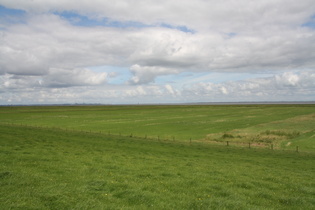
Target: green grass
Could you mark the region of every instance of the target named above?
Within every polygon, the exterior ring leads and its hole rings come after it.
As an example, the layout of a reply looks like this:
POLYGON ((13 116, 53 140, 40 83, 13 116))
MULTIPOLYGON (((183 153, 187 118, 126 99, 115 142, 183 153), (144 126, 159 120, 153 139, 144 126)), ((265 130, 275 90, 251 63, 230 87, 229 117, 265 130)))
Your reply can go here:
POLYGON ((315 209, 315 105, 241 105, 239 106, 49 106, 27 107, 0 107, 0 203, 2 209, 315 209), (274 150, 269 149, 272 143, 274 150), (230 146, 224 146, 228 141, 230 146), (294 152, 298 146, 299 152, 294 152))
MULTIPOLYGON (((2 209, 315 209, 315 157, 314 153, 292 152, 288 151, 219 146, 195 142, 191 143, 176 141, 160 141, 77 131, 3 124, 0 128, 0 201, 2 209)), ((34 117, 41 116, 35 111, 34 117)), ((24 117, 32 117, 24 113, 24 117)), ((20 121, 28 119, 19 118, 20 121)), ((36 120, 31 123, 36 124, 36 120)))
POLYGON ((71 106, 4 107, 0 107, 0 122, 10 124, 39 126, 42 127, 56 127, 70 130, 99 132, 115 134, 119 135, 166 139, 186 142, 190 140, 207 143, 220 142, 224 144, 227 140, 231 144, 239 142, 247 143, 251 142, 253 146, 265 146, 269 147, 272 143, 274 148, 295 150, 297 145, 301 151, 315 151, 315 104, 307 105, 248 105, 202 106, 165 106, 71 106))

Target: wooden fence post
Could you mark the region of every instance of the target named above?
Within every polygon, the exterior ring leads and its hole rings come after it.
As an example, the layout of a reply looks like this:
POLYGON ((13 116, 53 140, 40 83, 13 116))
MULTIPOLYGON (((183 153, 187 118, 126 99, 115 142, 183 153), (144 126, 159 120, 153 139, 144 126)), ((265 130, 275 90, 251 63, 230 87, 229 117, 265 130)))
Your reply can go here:
POLYGON ((227 146, 229 146, 229 141, 225 141, 227 142, 227 146))
POLYGON ((299 150, 299 146, 296 146, 296 152, 300 151, 299 150))

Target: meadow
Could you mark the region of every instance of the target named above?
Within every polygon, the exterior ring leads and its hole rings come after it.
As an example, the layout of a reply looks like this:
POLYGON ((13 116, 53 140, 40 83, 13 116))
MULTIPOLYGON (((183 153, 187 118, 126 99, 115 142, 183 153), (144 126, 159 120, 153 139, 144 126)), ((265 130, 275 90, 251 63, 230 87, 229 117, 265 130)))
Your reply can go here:
POLYGON ((315 181, 314 119, 315 105, 257 105, 243 106, 98 106, 0 107, 0 188, 0 203, 2 209, 315 209, 315 181), (249 141, 253 144, 266 143, 275 145, 273 150, 268 147, 254 146, 250 148, 232 144, 233 142, 249 141), (299 152, 294 151, 295 145, 299 145, 299 152), (225 141, 231 141, 230 145, 226 147, 225 141))
POLYGON ((242 145, 247 146, 249 142, 253 146, 271 147, 281 149, 288 149, 295 150, 297 145, 302 151, 315 151, 315 104, 306 104, 304 105, 245 105, 199 106, 195 105, 151 106, 74 106, 0 107, 0 119, 2 123, 33 126, 61 128, 67 130, 72 130, 94 132, 99 132, 117 135, 166 140, 202 142, 205 143, 219 143, 224 144, 228 141, 230 145, 242 145))

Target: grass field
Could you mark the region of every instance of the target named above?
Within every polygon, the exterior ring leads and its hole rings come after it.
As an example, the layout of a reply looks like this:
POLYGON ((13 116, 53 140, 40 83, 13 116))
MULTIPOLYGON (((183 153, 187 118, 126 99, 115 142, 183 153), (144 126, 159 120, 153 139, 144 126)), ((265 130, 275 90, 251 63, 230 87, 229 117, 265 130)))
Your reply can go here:
POLYGON ((233 142, 239 142, 246 143, 251 142, 253 146, 257 145, 270 147, 271 143, 276 148, 295 150, 298 145, 300 150, 307 151, 315 151, 315 104, 307 105, 264 105, 198 106, 53 106, 49 107, 45 106, 31 107, 0 107, 0 119, 2 123, 17 124, 46 127, 57 127, 70 130, 78 130, 116 134, 116 135, 144 137, 183 141, 205 142, 220 142, 224 144, 227 140, 231 146, 233 142))
POLYGON ((267 106, 93 106, 71 107, 0 107, 0 188, 0 203, 2 209, 315 209, 315 199, 314 105, 267 106), (254 143, 271 141, 280 146, 274 150, 258 147, 223 146, 220 142, 249 140, 254 143), (294 144, 300 147, 300 152, 294 152, 294 144), (207 143, 215 139, 218 143, 207 143), (176 136, 175 142, 170 138, 176 136), (193 138, 192 144, 187 140, 193 138), (160 141, 155 137, 160 135, 160 141))

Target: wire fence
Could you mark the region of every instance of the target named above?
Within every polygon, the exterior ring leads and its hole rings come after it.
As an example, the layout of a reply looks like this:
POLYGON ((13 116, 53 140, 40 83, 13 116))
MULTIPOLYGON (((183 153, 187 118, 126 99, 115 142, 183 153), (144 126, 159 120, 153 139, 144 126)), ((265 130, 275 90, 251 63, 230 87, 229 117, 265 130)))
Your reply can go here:
MULTIPOLYGON (((163 138, 158 135, 156 136, 150 136, 146 134, 142 136, 135 135, 132 133, 127 133, 129 134, 118 132, 120 133, 113 133, 110 131, 99 130, 99 131, 89 129, 89 130, 69 128, 64 128, 56 126, 48 126, 30 125, 22 123, 1 123, 2 125, 6 125, 18 127, 24 127, 41 129, 67 131, 65 132, 85 133, 96 134, 100 134, 104 136, 111 136, 138 139, 163 142, 174 142, 192 145, 192 144, 207 145, 218 145, 226 147, 241 147, 250 149, 253 148, 258 148, 274 150, 280 150, 300 152, 311 152, 308 150, 303 150, 298 146, 288 148, 284 148, 276 144, 271 143, 251 142, 231 141, 199 139, 187 138, 189 139, 180 139, 173 136, 170 138, 163 138)), ((315 151, 310 151, 313 152, 315 151)))

